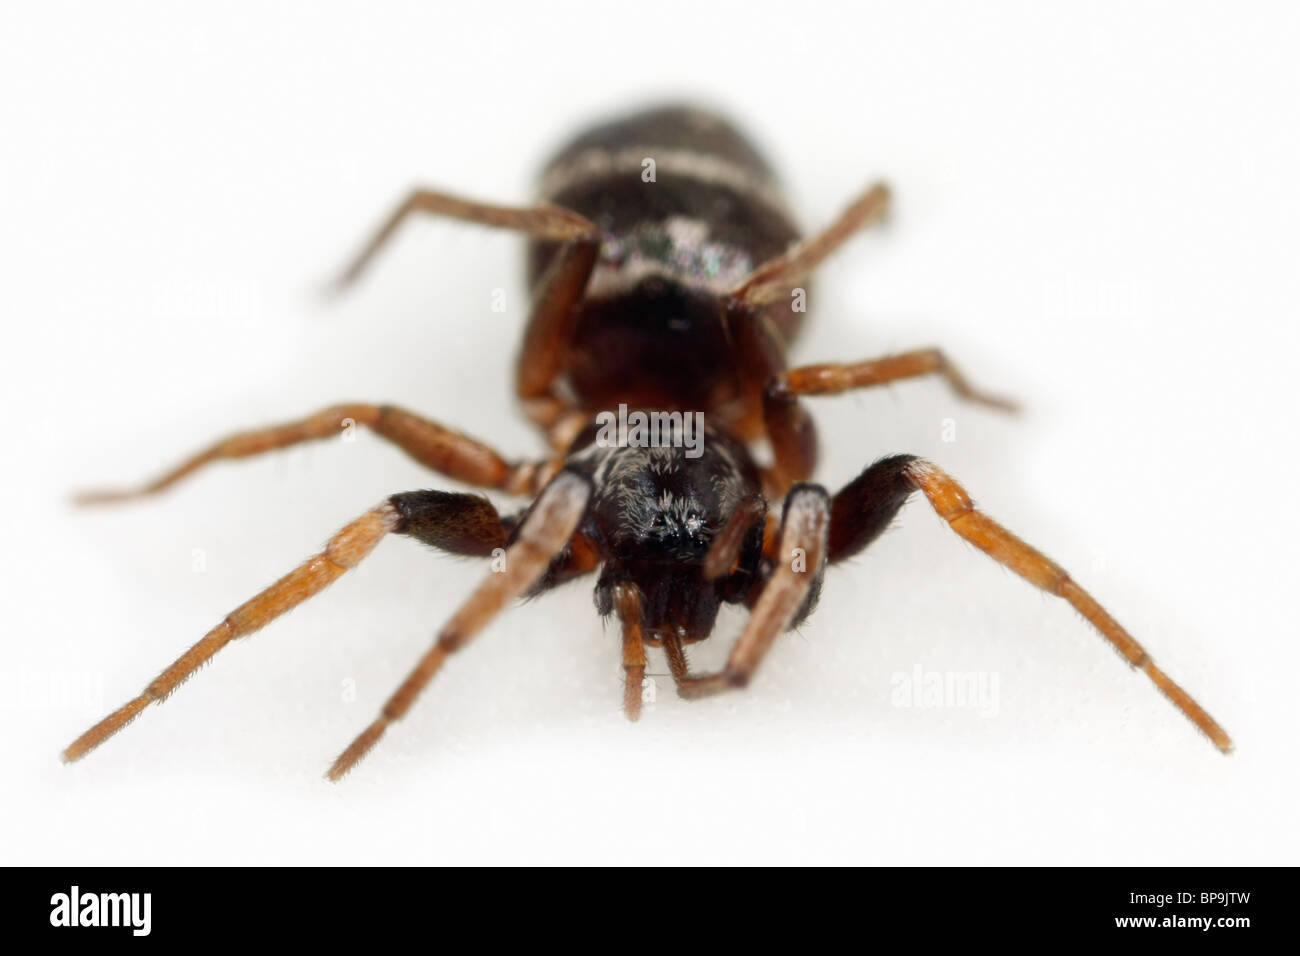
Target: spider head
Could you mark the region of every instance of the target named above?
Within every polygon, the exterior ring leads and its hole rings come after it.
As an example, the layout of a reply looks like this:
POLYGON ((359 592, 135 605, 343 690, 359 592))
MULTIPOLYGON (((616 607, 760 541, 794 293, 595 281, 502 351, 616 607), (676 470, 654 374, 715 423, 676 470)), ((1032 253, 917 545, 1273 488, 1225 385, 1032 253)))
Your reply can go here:
MULTIPOLYGON (((668 428, 654 445, 603 445, 594 437, 588 455, 595 491, 589 513, 589 532, 600 548, 604 563, 595 594, 598 609, 605 615, 611 611, 614 586, 633 584, 641 595, 642 626, 648 638, 672 630, 690 639, 702 639, 711 631, 721 602, 730 599, 736 589, 735 575, 709 581, 702 572, 711 544, 740 503, 758 492, 758 472, 745 449, 729 437, 701 425, 700 442, 681 441, 680 431, 668 428)), ((740 562, 742 575, 761 557, 761 528, 740 562)))

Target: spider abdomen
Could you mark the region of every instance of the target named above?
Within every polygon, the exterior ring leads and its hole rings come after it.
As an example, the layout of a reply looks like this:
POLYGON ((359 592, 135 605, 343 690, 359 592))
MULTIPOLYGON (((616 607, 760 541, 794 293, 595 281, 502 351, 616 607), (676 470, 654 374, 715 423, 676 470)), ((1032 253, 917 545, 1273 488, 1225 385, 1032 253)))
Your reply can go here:
MULTIPOLYGON (((760 264, 784 253, 800 237, 768 165, 737 129, 715 114, 692 108, 672 106, 648 110, 591 128, 566 144, 545 167, 540 186, 541 200, 581 214, 597 225, 602 234, 599 258, 577 309, 565 377, 578 400, 588 408, 606 407, 618 400, 649 406, 714 410, 736 399, 741 389, 733 347, 722 318, 725 299, 760 264)), ((783 345, 793 339, 803 315, 790 301, 766 307, 783 345)), ((528 279, 534 286, 556 254, 556 244, 534 242, 530 249, 528 279)))

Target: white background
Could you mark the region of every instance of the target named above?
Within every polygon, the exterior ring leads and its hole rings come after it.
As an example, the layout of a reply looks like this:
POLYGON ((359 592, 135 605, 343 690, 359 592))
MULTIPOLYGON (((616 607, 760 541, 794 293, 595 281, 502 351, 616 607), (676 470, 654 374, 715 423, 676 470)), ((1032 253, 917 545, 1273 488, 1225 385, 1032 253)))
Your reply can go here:
MULTIPOLYGON (((0 661, 0 861, 51 864, 452 862, 1297 863, 1295 546, 1297 286, 1297 10, 1289 4, 745 4, 656 4, 409 4, 39 5, 0 24, 0 244, 5 426, 4 646, 0 661), (935 380, 815 402, 826 450, 821 477, 834 487, 886 452, 928 454, 962 480, 988 511, 1071 569, 1234 734, 1239 752, 1225 759, 1058 600, 1044 596, 962 543, 918 501, 864 557, 830 573, 819 613, 776 649, 747 693, 686 704, 666 684, 638 726, 621 718, 618 636, 595 617, 588 580, 506 614, 457 660, 355 774, 335 787, 320 775, 403 676, 482 569, 395 538, 327 593, 226 652, 181 691, 79 765, 62 767, 57 754, 78 732, 133 694, 227 611, 316 549, 333 530, 392 491, 449 485, 368 435, 216 467, 148 504, 78 514, 65 504, 71 489, 140 480, 231 429, 295 417, 341 399, 396 401, 523 456, 540 443, 514 410, 508 378, 525 316, 519 238, 451 223, 413 223, 355 293, 328 304, 314 294, 391 205, 416 182, 501 201, 527 202, 538 162, 579 124, 678 96, 723 107, 770 152, 807 227, 826 221, 871 178, 887 178, 898 197, 892 224, 854 242, 821 272, 795 361, 863 358, 941 343, 979 384, 1021 397, 1029 411, 1017 421, 958 405, 935 380), (895 707, 891 677, 915 670, 997 677, 994 709, 895 707), (508 313, 490 311, 495 288, 507 290, 508 313)), ((728 614, 698 661, 719 661, 742 619, 728 614)))

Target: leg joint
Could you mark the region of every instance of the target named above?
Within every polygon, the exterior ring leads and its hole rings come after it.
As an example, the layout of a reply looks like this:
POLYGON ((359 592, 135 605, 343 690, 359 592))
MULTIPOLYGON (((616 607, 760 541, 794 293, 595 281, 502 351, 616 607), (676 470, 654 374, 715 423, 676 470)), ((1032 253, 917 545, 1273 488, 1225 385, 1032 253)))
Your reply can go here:
POLYGON ((439 635, 437 642, 437 647, 449 654, 459 650, 469 641, 469 636, 457 630, 449 629, 444 629, 439 635))
POLYGON ((725 680, 726 686, 736 689, 743 689, 747 687, 752 678, 752 672, 748 669, 736 667, 727 667, 723 675, 725 680))

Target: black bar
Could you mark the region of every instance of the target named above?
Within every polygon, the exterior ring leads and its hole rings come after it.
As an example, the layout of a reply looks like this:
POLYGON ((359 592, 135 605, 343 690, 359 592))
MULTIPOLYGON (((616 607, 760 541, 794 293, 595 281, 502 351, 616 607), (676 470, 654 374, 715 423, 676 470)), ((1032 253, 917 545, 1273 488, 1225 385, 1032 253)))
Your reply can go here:
POLYGON ((780 928, 825 940, 840 938, 865 951, 892 937, 917 943, 1123 939, 1184 943, 1194 938, 1225 946, 1275 937, 1291 939, 1294 873, 1288 869, 846 869, 816 873, 634 869, 595 876, 578 868, 539 881, 535 873, 442 871, 429 869, 14 868, 6 873, 11 890, 2 896, 6 928, 39 933, 52 943, 70 935, 96 946, 100 941, 220 944, 259 941, 262 927, 302 945, 385 942, 394 933, 417 933, 420 947, 438 948, 467 933, 488 934, 494 947, 511 935, 544 947, 582 938, 592 943, 643 934, 639 947, 673 946, 688 927, 694 939, 728 945, 755 934, 764 939, 780 928), (75 886, 78 922, 118 922, 117 926, 71 926, 75 886))

